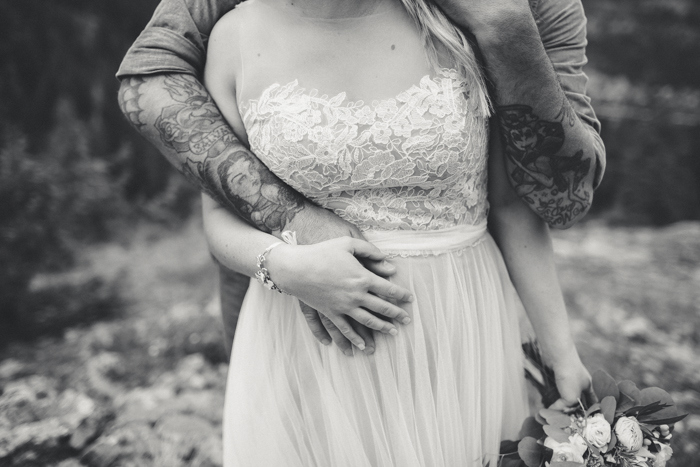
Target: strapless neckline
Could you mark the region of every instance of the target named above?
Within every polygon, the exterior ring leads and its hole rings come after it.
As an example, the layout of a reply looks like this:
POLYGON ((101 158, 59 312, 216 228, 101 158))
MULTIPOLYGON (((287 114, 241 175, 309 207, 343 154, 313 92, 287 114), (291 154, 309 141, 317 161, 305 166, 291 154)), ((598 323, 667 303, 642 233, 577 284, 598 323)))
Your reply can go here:
POLYGON ((436 73, 429 73, 422 76, 418 83, 414 83, 390 97, 375 99, 362 99, 348 100, 346 91, 337 92, 331 96, 327 93, 321 93, 319 89, 300 86, 298 78, 283 84, 277 82, 270 84, 262 90, 259 97, 247 100, 244 104, 238 104, 238 110, 245 123, 247 115, 251 108, 277 90, 288 90, 290 94, 307 96, 320 106, 329 105, 335 107, 357 108, 367 105, 376 108, 396 100, 404 94, 409 93, 417 89, 424 88, 430 83, 440 87, 440 78, 447 78, 456 82, 460 88, 466 88, 466 79, 459 76, 457 69, 446 67, 437 68, 436 73))
POLYGON ((305 197, 334 212, 363 230, 430 230, 447 228, 457 225, 477 225, 485 220, 488 205, 486 199, 486 166, 488 131, 487 119, 472 106, 469 82, 452 69, 442 68, 392 97, 372 100, 368 105, 365 100, 348 100, 345 91, 331 96, 300 86, 297 79, 283 85, 276 83, 264 89, 259 98, 247 101, 241 113, 251 149, 272 172, 305 197))

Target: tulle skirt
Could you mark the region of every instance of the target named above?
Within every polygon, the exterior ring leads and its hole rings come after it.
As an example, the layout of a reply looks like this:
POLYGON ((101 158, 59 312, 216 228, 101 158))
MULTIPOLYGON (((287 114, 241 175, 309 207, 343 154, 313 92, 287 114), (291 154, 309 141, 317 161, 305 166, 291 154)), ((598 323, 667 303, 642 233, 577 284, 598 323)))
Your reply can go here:
POLYGON ((497 464, 500 440, 515 438, 527 412, 518 313, 519 301, 510 281, 500 252, 483 224, 436 231, 392 231, 367 233, 367 239, 391 255, 398 272, 391 280, 412 290, 415 300, 405 307, 413 321, 408 325, 397 324, 398 336, 375 333, 376 351, 370 357, 356 350, 353 357, 346 356, 334 345, 326 347, 314 340, 295 298, 269 291, 253 280, 245 298, 236 333, 229 372, 224 413, 224 467, 331 467, 394 466, 467 467, 497 464))

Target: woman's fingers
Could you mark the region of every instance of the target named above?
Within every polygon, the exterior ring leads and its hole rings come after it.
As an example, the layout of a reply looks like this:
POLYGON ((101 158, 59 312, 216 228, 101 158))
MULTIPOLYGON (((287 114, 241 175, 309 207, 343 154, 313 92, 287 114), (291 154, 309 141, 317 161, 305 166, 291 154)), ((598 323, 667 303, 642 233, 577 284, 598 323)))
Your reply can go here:
POLYGON ((331 341, 331 337, 321 320, 321 315, 314 309, 302 302, 300 302, 301 310, 314 337, 320 342, 325 345, 330 345, 331 341))
POLYGON ((387 334, 396 335, 398 331, 395 326, 391 323, 379 318, 368 311, 364 309, 359 308, 353 311, 348 315, 351 317, 358 323, 368 328, 382 332, 387 334))
MULTIPOLYGON (((410 323, 410 318, 407 312, 398 306, 374 295, 368 293, 363 299, 362 304, 363 307, 373 312, 389 318, 394 319, 404 324, 410 323)), ((384 331, 359 320, 354 315, 353 314, 352 316, 362 324, 377 330, 384 331)), ((374 316, 369 313, 365 314, 377 321, 388 324, 391 324, 374 316)), ((364 315, 363 314, 363 319, 374 322, 364 315)))
POLYGON ((364 259, 362 263, 369 271, 382 277, 388 277, 396 273, 396 269, 393 265, 388 262, 384 260, 381 261, 369 260, 364 259))
POLYGON ((566 413, 571 411, 574 404, 575 403, 568 402, 562 398, 560 398, 551 405, 549 407, 550 409, 564 412, 566 413))
POLYGON ((353 355, 352 347, 352 343, 346 338, 329 318, 321 314, 320 318, 323 325, 331 337, 333 341, 340 349, 345 355, 349 356, 353 355))
POLYGON ((377 295, 399 301, 404 302, 411 302, 413 299, 411 292, 405 288, 392 283, 387 280, 375 275, 371 275, 370 282, 369 291, 377 295))
POLYGON ((592 382, 588 387, 588 388, 584 390, 583 395, 588 406, 589 407, 598 402, 598 398, 593 389, 592 382))
POLYGON ((374 245, 364 240, 353 238, 347 238, 349 251, 358 258, 364 258, 376 261, 384 260, 387 256, 374 245))

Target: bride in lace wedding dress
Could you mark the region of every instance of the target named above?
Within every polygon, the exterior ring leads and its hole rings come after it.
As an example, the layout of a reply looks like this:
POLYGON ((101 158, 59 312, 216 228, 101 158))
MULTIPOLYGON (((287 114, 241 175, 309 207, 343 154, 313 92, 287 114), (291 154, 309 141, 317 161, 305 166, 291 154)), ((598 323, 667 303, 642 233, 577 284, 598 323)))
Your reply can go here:
MULTIPOLYGON (((368 240, 386 254, 398 271, 391 281, 410 290, 414 300, 404 308, 411 320, 394 334, 376 334, 376 353, 346 356, 335 347, 319 345, 308 330, 296 297, 272 292, 253 280, 241 310, 229 372, 224 421, 225 466, 467 466, 496 465, 500 439, 515 437, 527 412, 520 341, 518 299, 497 246, 487 231, 487 161, 489 132, 484 84, 473 64, 459 62, 441 47, 426 51, 425 31, 399 0, 372 1, 362 14, 336 17, 294 7, 282 0, 247 0, 219 21, 211 36, 206 75, 207 87, 236 133, 275 174, 304 196, 358 226, 368 240)), ((238 221, 227 264, 250 275, 255 256, 276 240, 238 221)), ((287 291, 292 279, 302 282, 311 269, 287 259, 295 247, 283 245, 268 254, 270 278, 287 291)), ((331 259, 306 250, 318 265, 331 259)), ((256 180, 235 180, 242 190, 256 180)))

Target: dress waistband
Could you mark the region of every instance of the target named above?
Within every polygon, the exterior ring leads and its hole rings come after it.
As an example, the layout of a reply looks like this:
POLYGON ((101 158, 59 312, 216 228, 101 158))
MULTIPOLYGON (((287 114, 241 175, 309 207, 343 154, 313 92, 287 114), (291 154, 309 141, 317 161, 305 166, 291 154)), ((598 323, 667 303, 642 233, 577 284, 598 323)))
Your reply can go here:
POLYGON ((374 230, 363 232, 365 238, 385 253, 391 256, 405 256, 436 255, 459 250, 477 245, 484 237, 487 230, 487 223, 483 222, 476 225, 458 225, 450 228, 437 230, 402 230, 380 231, 374 230))

